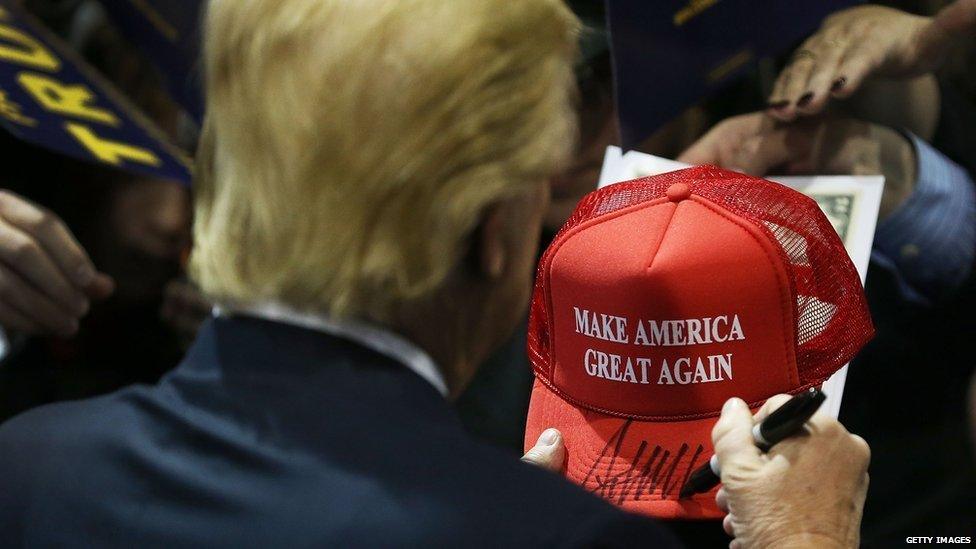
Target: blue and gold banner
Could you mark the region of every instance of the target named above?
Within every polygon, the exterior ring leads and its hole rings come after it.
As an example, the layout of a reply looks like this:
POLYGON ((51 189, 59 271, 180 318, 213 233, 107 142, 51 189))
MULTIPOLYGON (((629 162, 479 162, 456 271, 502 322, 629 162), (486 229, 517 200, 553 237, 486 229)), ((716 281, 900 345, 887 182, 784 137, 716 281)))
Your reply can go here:
POLYGON ((168 142, 161 132, 94 70, 31 15, 22 10, 15 0, 0 0, 0 125, 20 139, 77 158, 110 165, 131 172, 188 183, 190 179, 189 161, 179 150, 168 142))
POLYGON ((608 12, 621 131, 625 148, 632 148, 680 112, 729 84, 755 65, 761 57, 780 54, 818 27, 825 16, 859 2, 847 0, 608 0, 608 12))
POLYGON ((141 49, 142 53, 160 70, 174 99, 200 123, 203 109, 201 78, 197 69, 197 62, 200 43, 200 25, 204 0, 100 0, 109 16, 126 39, 141 49))

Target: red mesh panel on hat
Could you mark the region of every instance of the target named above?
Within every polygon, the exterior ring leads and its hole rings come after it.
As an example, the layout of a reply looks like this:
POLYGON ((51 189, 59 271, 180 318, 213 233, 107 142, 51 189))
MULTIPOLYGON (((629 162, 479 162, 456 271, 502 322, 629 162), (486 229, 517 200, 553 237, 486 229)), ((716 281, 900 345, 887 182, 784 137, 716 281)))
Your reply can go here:
MULTIPOLYGON (((616 184, 598 190, 584 197, 554 240, 580 224, 618 210, 664 197, 668 188, 675 183, 686 183, 697 194, 751 222, 777 246, 789 278, 794 299, 796 354, 800 385, 797 390, 821 383, 852 358, 873 335, 874 331, 858 275, 838 235, 815 201, 800 193, 779 184, 710 166, 702 166, 616 184)), ((530 313, 528 336, 528 353, 537 375, 549 385, 552 370, 551 313, 548 309, 546 278, 555 250, 550 246, 540 261, 530 313)))

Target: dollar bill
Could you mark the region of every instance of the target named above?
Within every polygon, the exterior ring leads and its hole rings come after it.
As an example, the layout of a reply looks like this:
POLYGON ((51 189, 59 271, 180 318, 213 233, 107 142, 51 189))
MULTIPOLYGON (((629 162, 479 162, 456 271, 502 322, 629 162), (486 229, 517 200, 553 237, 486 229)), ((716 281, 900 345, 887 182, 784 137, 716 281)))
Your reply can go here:
POLYGON ((814 193, 810 195, 818 204, 841 238, 841 240, 847 243, 850 225, 857 195, 854 191, 849 193, 829 194, 814 193))

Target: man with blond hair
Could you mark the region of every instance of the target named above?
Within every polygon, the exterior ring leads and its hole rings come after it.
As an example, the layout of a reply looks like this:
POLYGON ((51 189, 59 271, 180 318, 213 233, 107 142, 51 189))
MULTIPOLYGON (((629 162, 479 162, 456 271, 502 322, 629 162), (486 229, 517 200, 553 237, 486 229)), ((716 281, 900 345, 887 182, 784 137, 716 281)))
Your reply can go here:
MULTIPOLYGON (((525 459, 544 467, 521 463, 467 437, 449 406, 488 355, 525 314, 550 177, 564 166, 574 141, 572 66, 578 22, 560 0, 320 0, 211 0, 205 21, 207 115, 198 160, 193 278, 219 307, 182 363, 156 386, 131 388, 102 398, 38 409, 0 427, 0 545, 181 547, 374 546, 669 546, 674 540, 656 523, 625 514, 543 469, 561 465, 560 435, 549 430, 525 459)), ((741 544, 819 545, 836 532, 818 533, 846 512, 856 528, 857 512, 828 510, 822 519, 764 520, 765 508, 820 510, 806 491, 823 471, 811 459, 765 473, 749 434, 754 418, 733 400, 720 423, 730 471, 746 468, 723 504, 735 513, 734 532, 741 544), (794 505, 792 492, 802 492, 805 507, 794 505)), ((843 428, 818 430, 805 440, 809 452, 845 446, 843 428)), ((850 489, 839 481, 821 487, 829 496, 850 489)), ((856 471, 857 463, 825 466, 856 471)))

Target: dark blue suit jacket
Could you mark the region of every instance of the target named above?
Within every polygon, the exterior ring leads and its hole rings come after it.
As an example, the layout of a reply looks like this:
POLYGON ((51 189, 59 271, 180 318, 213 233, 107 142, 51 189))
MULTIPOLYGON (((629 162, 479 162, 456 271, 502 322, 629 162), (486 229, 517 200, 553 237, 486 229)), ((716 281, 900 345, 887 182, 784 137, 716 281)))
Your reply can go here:
POLYGON ((97 399, 52 405, 31 411, 0 426, 0 546, 250 547, 451 546, 475 547, 556 546, 669 546, 673 539, 656 523, 626 515, 561 479, 475 441, 465 434, 449 404, 425 381, 399 363, 351 342, 293 326, 240 317, 210 321, 181 365, 154 387, 137 386, 97 399))

